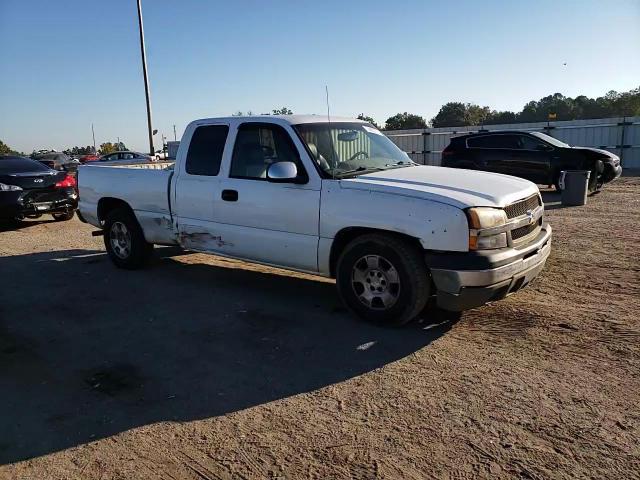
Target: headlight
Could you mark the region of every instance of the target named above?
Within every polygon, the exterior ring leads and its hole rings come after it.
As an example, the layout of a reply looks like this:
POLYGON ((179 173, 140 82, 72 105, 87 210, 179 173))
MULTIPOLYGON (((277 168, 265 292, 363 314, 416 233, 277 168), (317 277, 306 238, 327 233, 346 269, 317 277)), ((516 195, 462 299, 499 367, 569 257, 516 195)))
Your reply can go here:
POLYGON ((482 207, 467 209, 467 214, 469 226, 469 250, 475 250, 494 249, 508 247, 506 232, 492 234, 482 231, 498 227, 506 224, 507 220, 506 213, 501 209, 482 207))
POLYGON ((21 191, 24 190, 20 187, 15 185, 9 185, 1 183, 0 184, 0 191, 21 191))
POLYGON ((467 215, 470 228, 477 229, 482 229, 500 226, 505 224, 507 220, 506 213, 502 209, 483 207, 478 207, 476 208, 471 208, 467 210, 467 215))

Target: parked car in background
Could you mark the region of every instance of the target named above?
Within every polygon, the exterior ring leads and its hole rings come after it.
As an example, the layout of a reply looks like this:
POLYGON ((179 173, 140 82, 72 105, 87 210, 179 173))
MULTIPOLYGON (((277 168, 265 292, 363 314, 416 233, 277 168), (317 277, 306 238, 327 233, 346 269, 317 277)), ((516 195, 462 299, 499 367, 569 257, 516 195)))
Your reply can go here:
POLYGON ((621 175, 622 169, 618 156, 605 150, 586 147, 573 147, 546 134, 538 132, 507 131, 482 132, 454 137, 442 153, 441 166, 488 171, 521 177, 538 184, 555 185, 558 190, 561 170, 591 170, 589 190, 594 191, 604 183, 614 180, 621 175))
POLYGON ((130 151, 118 151, 108 154, 106 154, 100 157, 100 162, 125 161, 154 161, 155 158, 138 152, 130 151))
POLYGON ((78 198, 75 178, 67 172, 52 169, 40 162, 32 159, 16 156, 0 156, 0 218, 7 219, 37 218, 44 214, 51 214, 55 220, 62 221, 71 219, 77 207, 78 198))
POLYGON ((45 153, 39 153, 32 156, 32 158, 52 169, 57 170, 75 171, 79 162, 68 155, 60 152, 49 152, 45 153))
POLYGON ((118 268, 141 268, 152 254, 153 244, 170 245, 337 278, 338 292, 350 310, 369 321, 387 324, 404 324, 417 316, 428 305, 436 304, 444 310, 462 311, 502 298, 528 285, 542 270, 551 248, 551 227, 543 221, 544 207, 538 189, 533 183, 513 177, 482 172, 458 171, 431 166, 418 166, 374 126, 359 120, 290 115, 201 119, 190 124, 185 130, 174 167, 152 169, 145 165, 108 165, 97 163, 79 167, 80 218, 102 230, 108 256, 118 268))
POLYGON ((88 163, 86 162, 98 161, 100 160, 100 156, 96 154, 88 154, 80 157, 78 161, 82 164, 88 163))

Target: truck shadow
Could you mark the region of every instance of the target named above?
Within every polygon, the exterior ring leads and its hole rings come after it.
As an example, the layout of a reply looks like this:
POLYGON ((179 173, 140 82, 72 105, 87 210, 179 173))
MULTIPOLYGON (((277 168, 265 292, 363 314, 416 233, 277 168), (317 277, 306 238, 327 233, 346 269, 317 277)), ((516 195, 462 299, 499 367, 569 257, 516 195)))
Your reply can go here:
POLYGON ((162 421, 186 421, 214 417, 340 382, 384 366, 424 347, 448 329, 447 324, 426 331, 416 326, 400 329, 378 328, 353 319, 339 304, 333 283, 249 270, 236 263, 222 260, 215 266, 197 262, 212 258, 196 255, 178 260, 174 249, 158 249, 158 257, 150 270, 124 271, 113 268, 103 251, 71 250, 0 258, 3 281, 0 297, 0 464, 12 463, 93 441, 136 427, 162 421))

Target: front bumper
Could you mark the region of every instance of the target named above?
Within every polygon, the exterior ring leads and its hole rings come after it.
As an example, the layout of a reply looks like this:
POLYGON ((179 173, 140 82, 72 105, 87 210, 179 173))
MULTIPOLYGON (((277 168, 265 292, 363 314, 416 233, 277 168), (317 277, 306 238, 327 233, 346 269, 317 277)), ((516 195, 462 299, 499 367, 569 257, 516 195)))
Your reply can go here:
POLYGON ((437 290, 436 297, 438 306, 446 310, 461 311, 477 307, 491 301, 499 300, 529 284, 542 270, 550 253, 552 230, 549 225, 545 223, 536 239, 524 247, 481 252, 469 252, 465 254, 446 255, 429 254, 426 259, 431 268, 432 278, 437 290))
POLYGON ((622 173, 622 165, 605 164, 605 169, 603 174, 603 178, 604 182, 609 182, 616 179, 620 177, 622 173))

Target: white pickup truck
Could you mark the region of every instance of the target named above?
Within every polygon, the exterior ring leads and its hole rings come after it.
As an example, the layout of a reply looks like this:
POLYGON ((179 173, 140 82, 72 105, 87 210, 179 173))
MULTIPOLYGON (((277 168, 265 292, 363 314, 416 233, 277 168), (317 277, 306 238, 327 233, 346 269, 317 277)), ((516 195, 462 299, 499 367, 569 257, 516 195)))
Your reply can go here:
POLYGON ((505 297, 528 284, 542 269, 550 252, 551 228, 543 220, 544 207, 537 187, 532 182, 505 175, 418 165, 373 126, 363 121, 315 116, 262 116, 201 119, 188 124, 174 164, 130 165, 81 165, 78 175, 80 218, 102 230, 107 253, 118 268, 141 268, 150 257, 154 245, 178 245, 189 250, 225 256, 336 278, 339 294, 350 310, 369 321, 400 325, 417 316, 426 306, 436 305, 445 310, 462 311, 505 297))

